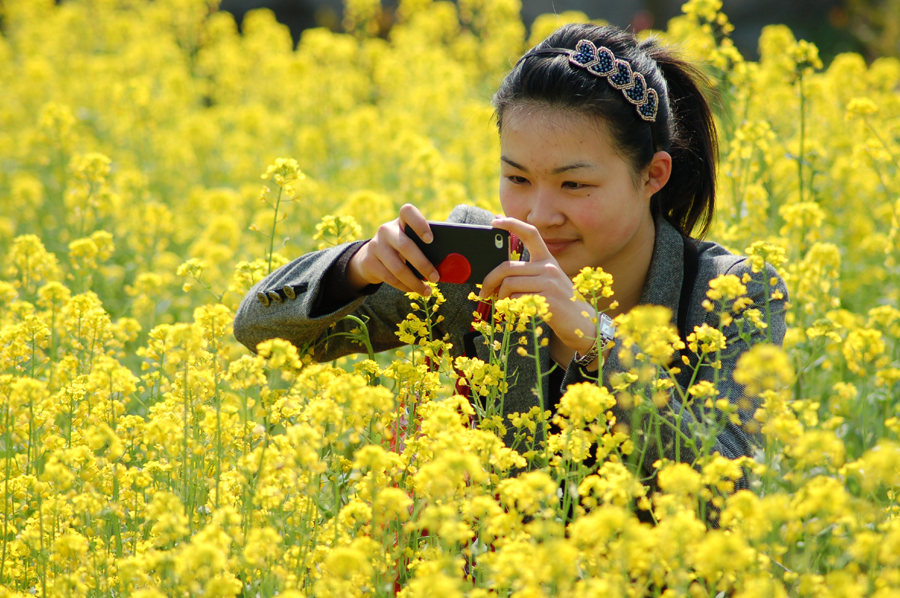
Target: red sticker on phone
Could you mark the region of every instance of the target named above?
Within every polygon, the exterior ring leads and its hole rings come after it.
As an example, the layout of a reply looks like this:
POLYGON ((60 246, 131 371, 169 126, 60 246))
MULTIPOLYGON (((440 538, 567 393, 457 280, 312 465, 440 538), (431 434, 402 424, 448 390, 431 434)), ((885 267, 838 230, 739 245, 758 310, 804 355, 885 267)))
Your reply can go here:
POLYGON ((471 275, 472 270, 469 262, 463 255, 456 253, 451 253, 446 256, 437 267, 438 272, 440 276, 440 282, 459 283, 465 283, 471 275))

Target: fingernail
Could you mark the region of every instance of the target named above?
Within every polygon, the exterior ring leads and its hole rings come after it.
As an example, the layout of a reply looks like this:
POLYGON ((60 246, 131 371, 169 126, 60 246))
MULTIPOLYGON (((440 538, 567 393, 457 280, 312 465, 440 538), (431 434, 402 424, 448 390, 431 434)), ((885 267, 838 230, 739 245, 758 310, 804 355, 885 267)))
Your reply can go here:
POLYGON ((430 233, 425 233, 422 238, 427 243, 431 243, 433 239, 433 235, 429 232, 430 233))
POLYGON ((430 281, 435 283, 439 281, 440 279, 440 275, 438 272, 434 271, 428 276, 430 281))

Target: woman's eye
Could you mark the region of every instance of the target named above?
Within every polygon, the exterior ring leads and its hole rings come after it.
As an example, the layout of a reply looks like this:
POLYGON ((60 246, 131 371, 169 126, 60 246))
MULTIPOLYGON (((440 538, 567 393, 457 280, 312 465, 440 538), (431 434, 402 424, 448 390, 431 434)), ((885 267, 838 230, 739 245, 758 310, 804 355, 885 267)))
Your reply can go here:
POLYGON ((572 189, 577 189, 582 187, 583 185, 579 183, 572 181, 565 181, 562 186, 565 188, 572 189))
POLYGON ((527 183, 527 179, 523 177, 514 175, 512 175, 507 177, 507 179, 511 182, 515 184, 522 184, 527 183))

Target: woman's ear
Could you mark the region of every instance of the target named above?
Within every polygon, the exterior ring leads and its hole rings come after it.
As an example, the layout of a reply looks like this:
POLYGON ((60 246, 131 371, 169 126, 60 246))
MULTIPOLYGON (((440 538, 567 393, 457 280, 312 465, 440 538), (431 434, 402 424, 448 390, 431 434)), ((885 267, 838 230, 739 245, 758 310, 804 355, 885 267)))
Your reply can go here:
POLYGON ((651 196, 661 190, 669 180, 672 168, 672 159, 670 153, 663 151, 658 151, 654 155, 650 164, 646 171, 646 177, 644 181, 644 191, 645 197, 648 201, 651 196))

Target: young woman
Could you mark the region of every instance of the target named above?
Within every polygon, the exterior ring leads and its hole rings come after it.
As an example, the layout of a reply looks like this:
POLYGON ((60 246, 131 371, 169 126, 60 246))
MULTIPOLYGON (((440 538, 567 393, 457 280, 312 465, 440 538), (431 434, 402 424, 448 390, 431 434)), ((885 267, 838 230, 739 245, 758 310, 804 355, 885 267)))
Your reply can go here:
MULTIPOLYGON (((541 379, 552 409, 567 385, 598 375, 597 339, 574 333, 596 329, 583 313, 591 307, 573 301, 573 278, 584 266, 600 267, 613 275, 616 307, 607 311, 613 317, 643 303, 670 307, 683 338, 704 322, 717 327, 717 318, 702 307, 710 280, 722 274, 751 275, 747 293, 758 307, 766 304, 766 281, 776 277, 768 334, 776 344, 783 339, 786 290, 772 267, 754 275, 746 258, 734 256, 717 244, 692 240, 690 234, 707 232, 714 211, 716 136, 711 110, 701 90, 699 72, 651 39, 641 41, 618 28, 571 24, 561 28, 521 58, 503 82, 494 98, 501 143, 500 188, 503 217, 467 205, 454 208, 449 221, 491 225, 518 235, 528 251, 527 261, 509 261, 494 269, 483 282, 482 296, 508 297, 537 293, 546 298, 552 315, 544 332, 549 342, 540 356, 540 377, 533 359, 511 355, 509 369, 519 372, 503 403, 504 415, 527 411, 538 403, 533 389, 541 379)), ((235 337, 252 349, 263 340, 280 336, 302 347, 323 338, 331 326, 353 328, 341 318, 352 313, 366 318, 375 351, 397 347, 396 325, 408 314, 407 290, 429 295, 430 290, 406 265, 407 261, 432 281, 438 281, 437 271, 403 232, 407 224, 427 242, 431 235, 426 218, 414 205, 404 205, 396 219, 381 226, 372 239, 301 256, 264 279, 243 299, 234 324, 235 337)), ((446 299, 439 334, 448 334, 455 354, 463 354, 476 303, 467 299, 475 285, 440 285, 446 299)), ((733 325, 726 329, 731 344, 720 375, 719 394, 740 405, 741 423, 751 421, 756 405, 744 399, 729 375, 741 353, 748 349, 733 325)), ((758 440, 753 427, 728 423, 713 449, 730 458, 751 454, 758 440)), ((362 348, 341 338, 316 347, 315 358, 325 361, 362 348)), ((654 443, 644 461, 648 467, 660 457, 676 458, 672 429, 663 426, 662 455, 654 443)), ((607 350, 601 378, 609 386, 610 375, 625 370, 615 350, 607 350)), ((681 431, 690 438, 696 428, 690 409, 681 419, 681 431)), ((674 391, 665 410, 670 416, 683 408, 674 391)), ((483 360, 488 356, 483 339, 469 345, 483 360)), ((712 368, 704 367, 697 378, 713 380, 712 368)), ((627 409, 618 408, 618 421, 632 421, 627 409)), ((683 447, 677 456, 690 462, 694 456, 683 447)), ((690 379, 680 375, 677 381, 684 389, 690 379)), ((764 340, 759 331, 750 341, 764 340)))

